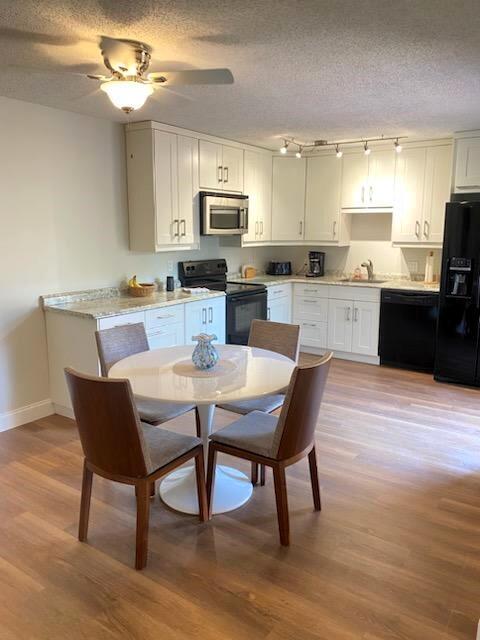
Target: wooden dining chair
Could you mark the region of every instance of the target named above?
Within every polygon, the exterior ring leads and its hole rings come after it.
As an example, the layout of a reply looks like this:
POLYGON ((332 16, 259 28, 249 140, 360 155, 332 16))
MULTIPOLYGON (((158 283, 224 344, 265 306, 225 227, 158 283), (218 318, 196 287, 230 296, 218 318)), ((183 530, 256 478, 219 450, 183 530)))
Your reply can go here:
POLYGON ((85 541, 87 537, 93 475, 94 473, 110 480, 135 486, 137 503, 136 554, 135 569, 144 569, 147 560, 149 515, 151 489, 156 480, 193 458, 195 463, 200 518, 203 522, 208 519, 204 471, 203 445, 199 438, 175 433, 140 421, 129 380, 109 379, 84 375, 67 368, 65 373, 84 455, 84 463, 78 540, 85 541))
POLYGON ((217 453, 220 452, 272 467, 273 471, 280 539, 282 545, 289 545, 289 520, 285 468, 308 455, 311 483, 315 510, 321 511, 321 504, 314 439, 315 428, 328 374, 332 353, 328 353, 316 363, 309 365, 297 366, 293 372, 284 403, 279 417, 257 411, 248 414, 210 436, 207 475, 207 494, 210 514, 212 504, 217 453))
MULTIPOLYGON (((102 376, 107 377, 110 368, 117 362, 131 355, 150 350, 145 329, 143 322, 135 324, 123 325, 97 331, 95 333, 102 376)), ((135 401, 141 421, 154 425, 159 425, 175 418, 195 408, 196 434, 200 438, 200 422, 197 408, 193 405, 187 405, 163 402, 159 400, 135 395, 135 401)))
MULTIPOLYGON (((248 342, 248 346, 269 350, 285 356, 296 362, 298 361, 300 330, 299 325, 254 319, 251 323, 248 342)), ((285 394, 276 394, 248 400, 218 405, 222 409, 239 414, 245 415, 253 411, 260 411, 271 413, 283 405, 285 394)), ((259 464, 252 462, 251 480, 254 485, 258 483, 258 474, 259 464)), ((260 464, 260 484, 265 485, 265 466, 260 464)))

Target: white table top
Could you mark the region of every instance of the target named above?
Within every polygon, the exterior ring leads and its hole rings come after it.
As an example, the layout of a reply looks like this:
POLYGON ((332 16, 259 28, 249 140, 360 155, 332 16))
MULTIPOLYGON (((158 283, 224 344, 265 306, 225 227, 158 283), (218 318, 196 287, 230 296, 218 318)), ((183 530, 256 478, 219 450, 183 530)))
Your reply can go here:
POLYGON ((279 354, 261 349, 232 345, 215 345, 220 355, 220 362, 210 373, 197 372, 190 364, 194 345, 156 349, 130 356, 116 363, 109 371, 109 378, 129 378, 135 394, 174 403, 213 404, 256 398, 265 395, 280 393, 288 384, 295 365, 293 361, 279 354))

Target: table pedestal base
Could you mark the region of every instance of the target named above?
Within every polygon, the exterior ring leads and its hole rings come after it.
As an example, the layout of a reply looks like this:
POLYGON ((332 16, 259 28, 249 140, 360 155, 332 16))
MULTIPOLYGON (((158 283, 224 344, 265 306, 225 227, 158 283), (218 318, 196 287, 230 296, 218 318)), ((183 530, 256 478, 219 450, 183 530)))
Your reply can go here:
MULTIPOLYGON (((217 465, 214 484, 212 513, 216 514, 228 512, 241 506, 249 500, 253 491, 253 487, 248 477, 242 472, 236 469, 222 465, 217 465)), ((159 493, 162 500, 171 508, 184 513, 193 514, 199 514, 194 466, 187 466, 173 472, 164 478, 160 484, 159 493)))

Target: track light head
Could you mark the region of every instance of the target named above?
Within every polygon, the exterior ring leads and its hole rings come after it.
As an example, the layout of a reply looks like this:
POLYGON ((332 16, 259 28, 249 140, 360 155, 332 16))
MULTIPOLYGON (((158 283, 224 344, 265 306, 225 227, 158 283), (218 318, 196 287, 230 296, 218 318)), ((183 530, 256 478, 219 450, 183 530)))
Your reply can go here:
POLYGON ((394 143, 395 150, 397 153, 401 153, 402 149, 402 145, 399 143, 398 138, 397 138, 394 143))
POLYGON ((368 141, 365 141, 364 146, 364 154, 368 156, 371 152, 371 150, 368 145, 368 141))
POLYGON ((283 145, 280 149, 280 153, 285 154, 287 153, 289 142, 286 140, 284 140, 284 144, 283 145))
POLYGON ((343 152, 340 149, 338 144, 336 144, 335 149, 337 158, 341 158, 343 156, 343 152))
POLYGON ((302 149, 304 149, 300 146, 299 145, 298 150, 295 155, 297 157, 295 158, 301 159, 302 157, 302 149))

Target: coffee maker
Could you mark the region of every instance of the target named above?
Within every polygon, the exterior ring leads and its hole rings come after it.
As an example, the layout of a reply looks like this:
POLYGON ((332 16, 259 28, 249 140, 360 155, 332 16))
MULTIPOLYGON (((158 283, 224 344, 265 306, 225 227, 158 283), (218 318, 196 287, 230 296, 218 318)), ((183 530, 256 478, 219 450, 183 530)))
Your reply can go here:
POLYGON ((305 275, 308 277, 320 277, 324 276, 325 253, 317 251, 310 251, 308 255, 308 264, 309 270, 305 275))

